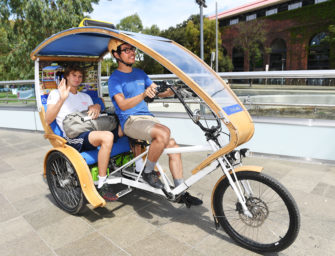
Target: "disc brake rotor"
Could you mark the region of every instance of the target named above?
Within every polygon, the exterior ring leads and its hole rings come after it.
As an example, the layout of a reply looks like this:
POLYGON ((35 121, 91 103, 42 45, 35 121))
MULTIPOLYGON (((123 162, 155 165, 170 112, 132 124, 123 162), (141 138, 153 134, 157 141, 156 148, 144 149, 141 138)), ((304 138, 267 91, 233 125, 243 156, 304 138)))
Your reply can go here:
POLYGON ((251 197, 246 200, 246 205, 249 211, 251 212, 252 216, 251 218, 247 216, 243 213, 242 207, 239 202, 236 205, 236 209, 239 213, 239 216, 242 221, 247 225, 253 227, 258 227, 262 225, 267 218, 269 214, 269 211, 267 206, 265 202, 258 198, 254 197, 251 197))

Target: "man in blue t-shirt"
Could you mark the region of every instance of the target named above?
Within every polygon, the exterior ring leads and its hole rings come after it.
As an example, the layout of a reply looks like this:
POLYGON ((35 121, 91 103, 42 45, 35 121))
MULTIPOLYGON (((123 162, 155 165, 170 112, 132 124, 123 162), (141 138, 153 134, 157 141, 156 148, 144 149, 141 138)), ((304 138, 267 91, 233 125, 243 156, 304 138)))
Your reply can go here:
MULTIPOLYGON (((122 129, 125 134, 131 138, 149 141, 151 144, 149 149, 147 162, 143 172, 142 177, 147 183, 156 188, 163 188, 163 185, 154 169, 155 165, 165 148, 179 147, 174 139, 170 138, 170 129, 159 122, 148 109, 148 107, 144 99, 146 97, 153 98, 156 94, 156 86, 142 70, 132 67, 135 61, 135 55, 136 48, 129 44, 116 39, 111 39, 108 45, 108 49, 118 62, 118 68, 113 72, 108 81, 109 93, 115 108, 115 112, 119 118, 122 129)), ((181 155, 179 154, 169 154, 169 164, 171 173, 174 179, 175 187, 184 182, 183 177, 181 155)), ((202 201, 186 192, 182 196, 180 202, 186 202, 191 205, 201 205, 202 201)), ((166 97, 174 94, 169 88, 168 90, 160 94, 159 97, 166 97)))

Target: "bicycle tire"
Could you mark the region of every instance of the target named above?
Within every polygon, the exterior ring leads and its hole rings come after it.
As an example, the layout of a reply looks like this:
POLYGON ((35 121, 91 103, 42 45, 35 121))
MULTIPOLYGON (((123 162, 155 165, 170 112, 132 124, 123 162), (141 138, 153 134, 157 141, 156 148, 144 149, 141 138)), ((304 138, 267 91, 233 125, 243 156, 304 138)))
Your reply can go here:
MULTIPOLYGON (((261 173, 249 171, 235 173, 239 182, 247 181, 253 192, 252 196, 245 195, 246 191, 243 191, 249 211, 253 213, 253 218, 247 218, 244 214, 241 206, 227 178, 221 180, 214 192, 213 201, 213 205, 215 213, 215 217, 228 235, 235 241, 243 247, 253 251, 262 253, 269 252, 277 252, 285 249, 291 245, 295 240, 299 232, 300 226, 300 216, 298 208, 295 201, 292 196, 285 187, 272 177, 261 173), (261 233, 261 227, 265 232, 261 233)), ((237 184, 234 177, 232 176, 235 184, 237 184)))
POLYGON ((48 185, 52 195, 56 202, 59 207, 63 210, 69 213, 74 215, 78 214, 82 210, 85 205, 85 198, 81 188, 79 179, 75 170, 73 166, 67 157, 62 153, 58 151, 54 151, 49 154, 47 159, 46 166, 46 176, 48 185))

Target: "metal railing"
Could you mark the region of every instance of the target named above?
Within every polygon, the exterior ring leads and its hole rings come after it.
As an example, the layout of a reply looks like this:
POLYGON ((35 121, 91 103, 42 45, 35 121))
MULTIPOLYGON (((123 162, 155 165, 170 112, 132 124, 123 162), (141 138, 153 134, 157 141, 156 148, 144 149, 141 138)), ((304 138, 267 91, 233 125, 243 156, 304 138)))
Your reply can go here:
MULTIPOLYGON (((270 89, 267 82, 271 79, 284 79, 280 85, 280 87, 274 88, 278 92, 286 89, 288 94, 297 89, 309 90, 315 88, 320 92, 326 92, 329 90, 335 90, 335 86, 315 86, 306 84, 302 85, 298 85, 287 82, 288 83, 282 83, 285 81, 292 81, 292 79, 301 79, 298 81, 305 81, 308 79, 327 79, 330 81, 335 81, 335 70, 299 70, 297 71, 279 71, 257 72, 226 72, 218 73, 220 77, 221 77, 227 81, 229 80, 230 85, 233 90, 244 90, 243 95, 239 95, 239 91, 235 91, 238 96, 246 96, 255 95, 255 90, 261 90, 265 91, 270 89), (266 79, 259 83, 252 83, 256 79, 266 79)), ((23 103, 26 104, 29 102, 34 103, 35 101, 34 94, 29 97, 15 97, 11 94, 14 86, 19 90, 20 88, 27 89, 26 87, 33 89, 34 87, 34 80, 16 80, 14 81, 0 81, 0 107, 11 102, 23 103)), ((241 101, 247 106, 249 110, 257 109, 265 107, 272 107, 276 108, 280 107, 301 108, 314 108, 314 112, 319 108, 329 108, 334 110, 335 104, 330 103, 326 104, 322 103, 315 104, 309 103, 305 103, 301 104, 297 103, 265 103, 253 101, 251 96, 251 99, 242 98, 241 101)), ((175 80, 179 78, 172 74, 160 74, 156 75, 148 75, 153 81, 162 80, 175 80)), ((100 79, 103 81, 107 81, 108 77, 105 76, 100 79)), ((172 100, 171 99, 167 99, 162 101, 168 103, 172 100)), ((270 87, 273 91, 274 87, 270 87)))

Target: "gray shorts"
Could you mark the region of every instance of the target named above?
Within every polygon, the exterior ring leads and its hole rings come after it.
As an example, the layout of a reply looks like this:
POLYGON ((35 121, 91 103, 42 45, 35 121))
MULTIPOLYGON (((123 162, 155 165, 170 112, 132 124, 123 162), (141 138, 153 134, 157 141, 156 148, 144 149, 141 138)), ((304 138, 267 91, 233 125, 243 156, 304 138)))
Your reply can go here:
POLYGON ((124 133, 128 136, 135 139, 145 140, 146 141, 151 142, 152 139, 150 133, 153 126, 160 123, 155 117, 146 115, 133 115, 128 118, 124 126, 124 133))

